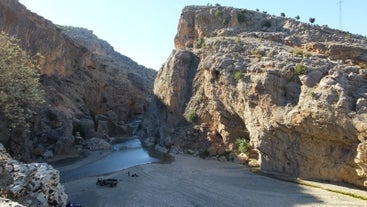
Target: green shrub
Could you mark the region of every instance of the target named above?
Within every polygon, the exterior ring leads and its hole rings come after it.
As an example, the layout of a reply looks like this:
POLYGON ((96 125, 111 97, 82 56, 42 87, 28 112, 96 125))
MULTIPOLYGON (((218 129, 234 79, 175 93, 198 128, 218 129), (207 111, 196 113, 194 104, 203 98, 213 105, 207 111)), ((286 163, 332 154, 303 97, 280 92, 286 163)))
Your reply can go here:
POLYGON ((222 12, 220 10, 216 10, 214 14, 214 16, 218 18, 222 16, 222 12))
POLYGON ((203 48, 205 45, 205 40, 203 38, 199 37, 196 41, 196 45, 195 43, 196 47, 197 48, 203 48))
POLYGON ((43 92, 40 87, 38 69, 34 62, 19 45, 19 41, 14 38, 9 36, 2 31, 0 34, 0 107, 0 115, 5 117, 13 128, 20 126, 27 128, 28 126, 28 120, 33 114, 35 107, 44 102, 43 96, 43 92))
POLYGON ((298 75, 300 75, 305 74, 307 69, 306 66, 305 66, 302 64, 297 64, 294 69, 295 73, 298 75))
POLYGON ((310 16, 309 21, 312 25, 315 21, 315 18, 311 18, 310 16))
POLYGON ((247 140, 243 138, 237 138, 236 143, 238 146, 238 152, 243 153, 247 153, 249 149, 249 145, 247 140))
POLYGON ((191 122, 197 121, 196 120, 198 117, 197 113, 194 111, 190 111, 187 116, 187 120, 191 122))
POLYGON ((286 17, 285 13, 283 12, 281 12, 280 16, 282 17, 286 17))
POLYGON ((298 15, 296 16, 295 17, 296 20, 300 20, 300 16, 298 15))
POLYGON ((298 48, 295 49, 291 52, 296 55, 299 55, 305 57, 310 57, 311 55, 312 54, 302 49, 298 48))
POLYGON ((243 75, 241 71, 236 71, 234 75, 234 80, 239 81, 242 77, 243 75))

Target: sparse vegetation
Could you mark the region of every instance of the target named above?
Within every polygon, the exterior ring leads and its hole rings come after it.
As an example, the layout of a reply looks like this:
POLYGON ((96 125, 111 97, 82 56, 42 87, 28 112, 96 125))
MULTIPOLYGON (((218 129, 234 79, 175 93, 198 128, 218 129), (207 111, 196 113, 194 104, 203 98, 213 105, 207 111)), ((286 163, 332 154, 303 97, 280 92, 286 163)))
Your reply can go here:
POLYGON ((315 98, 317 94, 313 91, 312 91, 307 94, 313 98, 315 98))
POLYGON ((268 28, 270 28, 272 25, 271 21, 268 20, 264 22, 262 26, 268 28))
POLYGON ((252 55, 260 59, 263 55, 263 53, 260 49, 256 49, 251 51, 251 55, 252 55))
POLYGON ((286 17, 285 13, 283 11, 282 13, 281 11, 280 16, 284 18, 285 17, 286 17))
POLYGON ((25 51, 21 49, 17 40, 2 32, 0 35, 0 57, 1 55, 0 64, 0 114, 8 120, 13 128, 20 126, 27 128, 28 126, 27 121, 33 114, 35 108, 44 101, 43 96, 43 92, 40 87, 39 76, 35 62, 27 55, 25 51))
POLYGON ((361 62, 357 64, 359 65, 358 66, 363 69, 367 69, 367 63, 361 62))
POLYGON ((241 10, 237 15, 237 19, 239 23, 242 23, 246 21, 246 10, 241 10))
POLYGON ((226 18, 227 19, 223 19, 222 23, 225 25, 228 25, 230 21, 230 19, 226 18))
POLYGON ((294 69, 294 70, 297 75, 301 75, 306 74, 307 69, 306 66, 305 66, 302 64, 297 64, 294 69))
POLYGON ((222 16, 222 12, 220 10, 216 10, 214 13, 214 16, 218 18, 222 16))
POLYGON ((234 79, 235 81, 239 81, 242 77, 243 75, 241 71, 236 71, 234 75, 234 79))
POLYGON ((248 141, 244 138, 237 138, 236 143, 238 146, 238 152, 243 153, 247 153, 249 149, 249 146, 248 141))
POLYGON ((197 113, 194 111, 190 111, 187 116, 187 120, 191 122, 194 122, 198 117, 197 113))
POLYGON ((311 18, 310 16, 309 21, 312 25, 315 21, 315 18, 311 18))
POLYGON ((300 16, 298 15, 296 16, 295 17, 296 20, 300 20, 300 16))
POLYGON ((367 200, 367 197, 353 193, 347 192, 340 190, 336 190, 326 187, 322 187, 324 186, 314 184, 309 182, 298 179, 294 182, 305 186, 316 188, 325 190, 330 192, 337 193, 343 195, 349 196, 354 198, 363 200, 367 200))
POLYGON ((308 52, 303 49, 299 48, 297 48, 293 50, 292 49, 292 53, 296 55, 299 55, 305 57, 310 57, 312 54, 308 52))
POLYGON ((345 35, 344 40, 346 41, 350 41, 351 40, 351 36, 352 35, 349 34, 345 35))
POLYGON ((201 37, 200 37, 196 40, 195 44, 196 48, 203 48, 205 45, 205 40, 201 37))

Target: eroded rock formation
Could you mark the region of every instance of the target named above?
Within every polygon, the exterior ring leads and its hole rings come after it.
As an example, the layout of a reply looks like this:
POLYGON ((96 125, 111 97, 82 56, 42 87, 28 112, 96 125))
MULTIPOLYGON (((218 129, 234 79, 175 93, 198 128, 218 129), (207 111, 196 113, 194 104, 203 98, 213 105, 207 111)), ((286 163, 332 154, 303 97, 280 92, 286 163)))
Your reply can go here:
POLYGON ((154 85, 155 102, 150 109, 150 117, 145 120, 145 134, 147 143, 160 145, 175 151, 190 150, 216 155, 236 149, 236 139, 240 137, 249 140, 251 148, 249 156, 265 172, 304 178, 346 182, 361 186, 367 187, 366 163, 367 117, 366 109, 367 87, 367 55, 366 38, 326 27, 302 23, 290 18, 283 18, 241 9, 221 7, 205 7, 192 6, 184 8, 182 12, 175 41, 175 50, 160 71, 154 85), (197 116, 193 119, 188 116, 193 113, 197 116))
POLYGON ((145 112, 150 98, 156 71, 143 67, 130 59, 118 53, 106 42, 97 38, 92 31, 85 29, 61 26, 57 26, 27 9, 17 1, 11 0, 2 0, 0 4, 0 30, 19 39, 19 43, 24 50, 28 52, 30 56, 36 59, 40 68, 42 86, 46 93, 46 103, 40 107, 37 118, 33 120, 31 134, 13 131, 8 134, 7 125, 4 120, 0 120, 0 140, 6 147, 14 158, 27 161, 37 158, 54 158, 73 155, 77 154, 75 139, 76 132, 85 140, 94 137, 107 139, 114 136, 126 135, 127 121, 135 116, 145 112))

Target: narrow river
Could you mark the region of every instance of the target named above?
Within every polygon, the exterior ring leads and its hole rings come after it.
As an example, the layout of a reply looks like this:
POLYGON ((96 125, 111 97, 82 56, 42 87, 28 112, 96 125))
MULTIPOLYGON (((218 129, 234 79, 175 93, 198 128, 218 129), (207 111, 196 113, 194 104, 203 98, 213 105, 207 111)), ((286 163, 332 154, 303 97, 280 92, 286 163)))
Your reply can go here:
POLYGON ((75 180, 83 177, 90 176, 95 176, 102 175, 114 172, 134 166, 144 164, 156 162, 160 162, 162 160, 159 158, 150 156, 147 150, 144 149, 138 137, 134 137, 130 139, 121 143, 115 144, 113 146, 113 151, 106 156, 94 162, 86 164, 77 168, 65 171, 60 171, 61 181, 64 182, 75 180))

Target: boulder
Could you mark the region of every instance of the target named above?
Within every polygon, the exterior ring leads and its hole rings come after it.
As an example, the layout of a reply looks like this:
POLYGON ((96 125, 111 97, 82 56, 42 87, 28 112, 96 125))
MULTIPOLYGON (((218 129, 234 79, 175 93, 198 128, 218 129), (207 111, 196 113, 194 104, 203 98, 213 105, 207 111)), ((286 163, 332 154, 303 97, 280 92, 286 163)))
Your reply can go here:
POLYGON ((0 197, 0 206, 5 207, 27 207, 24 205, 20 204, 17 202, 12 201, 12 200, 0 197))
MULTIPOLYGON (((44 163, 30 163, 26 164, 12 159, 0 143, 0 158, 2 162, 0 164, 0 185, 2 196, 5 196, 21 204, 19 206, 38 207, 57 206, 62 207, 66 205, 68 196, 64 193, 64 188, 60 183, 59 171, 55 170, 51 165, 44 163)), ((0 198, 0 206, 17 206, 16 204, 11 204, 9 200, 0 198)))
POLYGON ((105 140, 100 138, 95 138, 95 137, 87 140, 87 145, 88 149, 93 150, 108 150, 112 148, 111 144, 106 141, 105 140))

